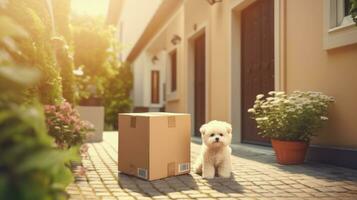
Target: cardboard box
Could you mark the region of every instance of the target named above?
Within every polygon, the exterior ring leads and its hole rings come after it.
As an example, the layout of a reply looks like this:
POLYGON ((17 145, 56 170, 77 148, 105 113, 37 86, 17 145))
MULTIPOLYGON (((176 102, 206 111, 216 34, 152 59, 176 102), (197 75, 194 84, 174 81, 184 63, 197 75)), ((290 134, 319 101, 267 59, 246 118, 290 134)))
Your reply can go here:
POLYGON ((135 113, 119 114, 119 144, 118 165, 119 171, 127 174, 136 176, 143 179, 150 180, 154 180, 177 175, 186 174, 190 172, 190 144, 191 118, 189 114, 170 113, 160 112, 157 113, 151 112, 147 113, 135 113))

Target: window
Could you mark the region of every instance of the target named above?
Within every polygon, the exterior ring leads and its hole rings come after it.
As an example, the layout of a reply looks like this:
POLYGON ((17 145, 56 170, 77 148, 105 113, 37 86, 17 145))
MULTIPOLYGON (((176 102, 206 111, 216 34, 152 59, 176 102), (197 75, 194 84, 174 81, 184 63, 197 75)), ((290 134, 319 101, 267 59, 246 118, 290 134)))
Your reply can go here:
POLYGON ((330 28, 333 28, 341 26, 347 25, 353 22, 352 18, 349 13, 350 8, 351 10, 351 5, 349 2, 349 0, 331 0, 330 5, 331 3, 330 11, 331 15, 330 20, 330 28))
POLYGON ((324 49, 330 49, 340 47, 352 44, 357 43, 357 28, 354 23, 350 14, 349 13, 350 8, 351 10, 351 5, 348 0, 324 0, 324 49))
POLYGON ((170 71, 171 81, 171 92, 173 92, 177 90, 177 53, 175 49, 170 55, 170 65, 171 67, 170 71))
POLYGON ((151 73, 151 103, 154 104, 158 104, 160 99, 160 81, 160 74, 158 70, 153 70, 151 73))

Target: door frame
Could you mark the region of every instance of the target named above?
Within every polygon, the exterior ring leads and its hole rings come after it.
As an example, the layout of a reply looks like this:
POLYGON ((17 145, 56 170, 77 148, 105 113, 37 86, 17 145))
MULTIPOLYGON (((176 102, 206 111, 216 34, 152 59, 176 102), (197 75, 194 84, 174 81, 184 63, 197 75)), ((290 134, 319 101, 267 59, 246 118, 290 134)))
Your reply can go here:
POLYGON ((207 31, 208 25, 207 23, 203 23, 202 25, 197 28, 187 35, 187 45, 188 49, 187 54, 187 69, 188 75, 187 94, 188 110, 191 115, 191 132, 192 136, 195 136, 195 124, 194 126, 195 121, 194 104, 195 104, 194 99, 194 71, 195 64, 194 63, 194 57, 195 39, 204 34, 205 34, 205 121, 207 122, 210 116, 209 109, 209 93, 210 95, 209 88, 209 73, 210 75, 209 66, 209 57, 208 53, 209 45, 209 31, 207 31))
MULTIPOLYGON (((229 48, 229 59, 230 63, 229 72, 230 74, 229 79, 229 94, 228 103, 231 108, 229 114, 229 118, 232 124, 233 132, 232 143, 242 143, 242 125, 241 121, 242 117, 241 113, 242 113, 241 107, 242 102, 241 97, 241 60, 242 62, 241 53, 241 40, 242 42, 241 33, 241 15, 242 11, 257 0, 233 0, 230 6, 229 29, 228 33, 231 40, 229 48)), ((274 86, 275 90, 284 90, 285 79, 281 77, 282 73, 282 67, 281 65, 283 56, 281 51, 283 42, 281 42, 282 35, 281 31, 284 27, 282 26, 281 13, 281 7, 282 5, 281 0, 274 0, 274 62, 275 60, 274 69, 274 86)))

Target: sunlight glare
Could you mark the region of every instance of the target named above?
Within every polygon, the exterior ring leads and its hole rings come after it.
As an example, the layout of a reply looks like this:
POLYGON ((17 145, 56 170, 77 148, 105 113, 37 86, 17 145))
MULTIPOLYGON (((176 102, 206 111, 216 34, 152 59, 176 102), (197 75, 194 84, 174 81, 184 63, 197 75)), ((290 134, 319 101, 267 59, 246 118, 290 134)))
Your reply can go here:
POLYGON ((73 14, 82 15, 101 16, 105 16, 107 12, 108 8, 109 0, 71 0, 71 9, 73 14))

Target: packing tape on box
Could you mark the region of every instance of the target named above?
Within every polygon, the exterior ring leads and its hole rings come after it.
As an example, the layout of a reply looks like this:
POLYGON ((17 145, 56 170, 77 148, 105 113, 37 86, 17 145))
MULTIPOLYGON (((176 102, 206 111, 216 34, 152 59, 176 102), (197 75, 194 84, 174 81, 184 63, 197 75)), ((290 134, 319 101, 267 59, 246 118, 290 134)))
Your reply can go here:
POLYGON ((130 127, 132 128, 136 128, 136 117, 135 116, 131 116, 130 119, 130 127))
POLYGON ((167 168, 167 172, 168 176, 174 176, 176 173, 176 163, 174 162, 170 162, 169 164, 168 162, 167 168))
POLYGON ((168 119, 168 126, 169 128, 173 128, 176 127, 176 120, 175 116, 169 116, 168 119))

